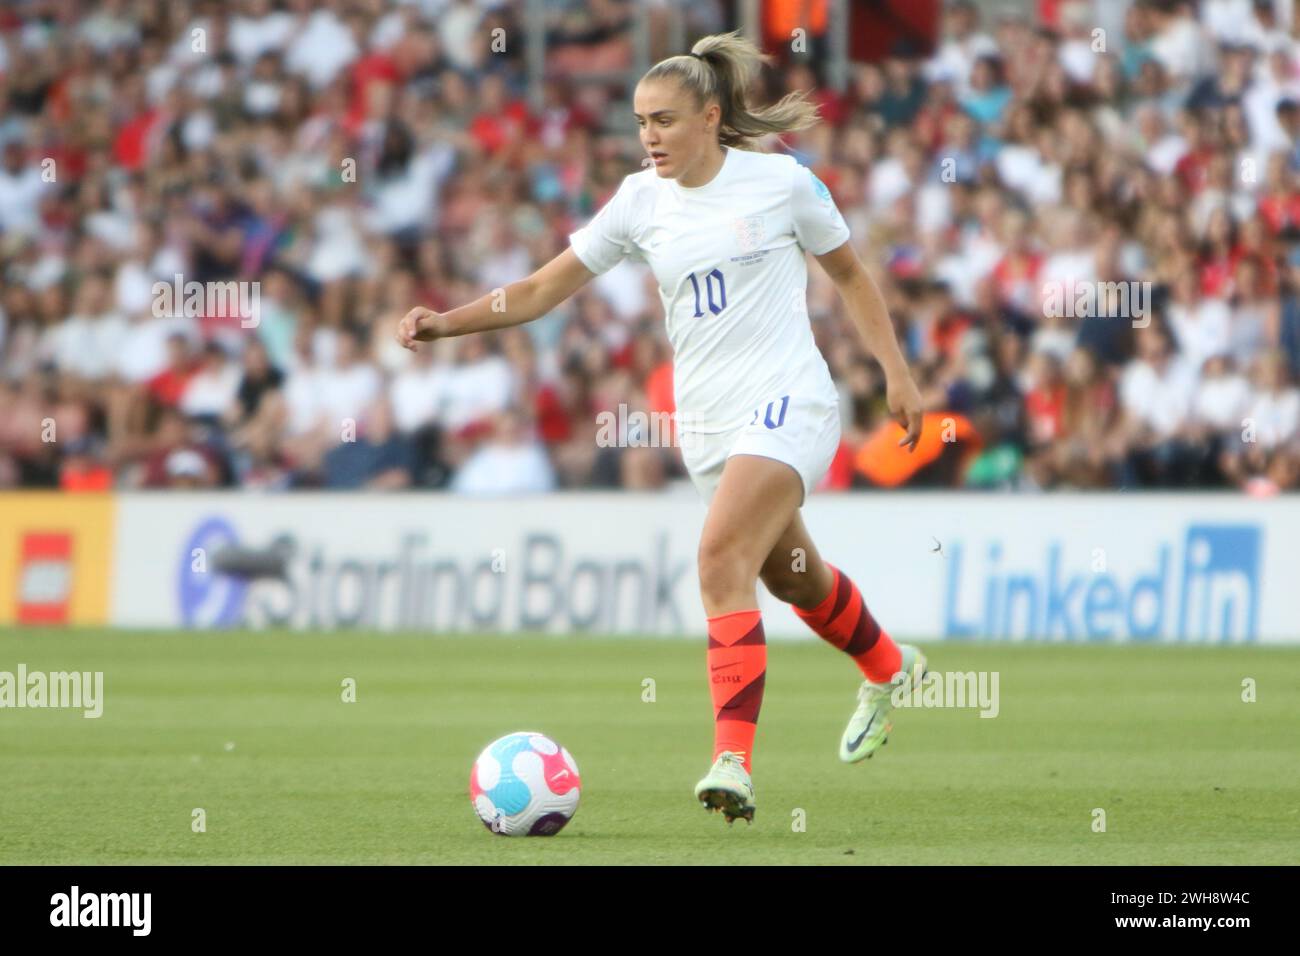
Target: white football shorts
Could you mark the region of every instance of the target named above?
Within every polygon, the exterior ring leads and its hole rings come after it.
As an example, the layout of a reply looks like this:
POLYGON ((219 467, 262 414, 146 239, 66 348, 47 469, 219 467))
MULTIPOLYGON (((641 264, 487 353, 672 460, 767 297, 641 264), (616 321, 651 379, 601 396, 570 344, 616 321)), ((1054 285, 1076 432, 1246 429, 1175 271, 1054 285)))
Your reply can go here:
POLYGON ((712 500, 728 458, 739 454, 765 457, 786 463, 798 473, 803 484, 804 500, 825 474, 835 456, 841 437, 839 405, 821 398, 793 394, 781 396, 754 411, 753 416, 747 423, 725 432, 705 433, 683 430, 680 437, 684 464, 694 484, 706 503, 712 500))

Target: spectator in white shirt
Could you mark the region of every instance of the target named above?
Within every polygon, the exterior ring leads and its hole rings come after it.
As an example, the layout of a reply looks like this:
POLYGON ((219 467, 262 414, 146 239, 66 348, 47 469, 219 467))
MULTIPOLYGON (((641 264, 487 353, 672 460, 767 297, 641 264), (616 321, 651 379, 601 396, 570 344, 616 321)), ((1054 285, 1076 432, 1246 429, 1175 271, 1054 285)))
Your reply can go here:
MULTIPOLYGON (((289 71, 305 76, 314 90, 320 90, 329 85, 342 69, 358 57, 361 51, 351 31, 328 2, 297 21, 298 32, 288 44, 285 54, 285 66, 289 71)), ((296 6, 311 8, 309 4, 299 2, 296 6)))
POLYGON ((1223 470, 1234 484, 1256 493, 1272 493, 1282 487, 1289 487, 1300 474, 1300 391, 1290 383, 1285 358, 1279 351, 1271 350, 1257 358, 1253 369, 1251 393, 1242 422, 1239 442, 1227 442, 1219 462, 1223 470))
POLYGON ((0 164, 0 234, 17 233, 34 235, 40 226, 39 209, 41 198, 50 186, 43 176, 40 164, 24 162, 24 148, 19 142, 10 142, 4 146, 3 160, 0 164))
POLYGON ((509 409, 495 417, 493 435, 469 457, 454 475, 451 485, 453 491, 464 494, 481 496, 538 493, 553 490, 555 483, 554 470, 542 444, 530 435, 518 412, 509 409))
POLYGON ((969 92, 969 81, 974 64, 981 56, 997 55, 998 49, 995 39, 979 31, 979 11, 975 4, 967 0, 956 0, 948 8, 945 26, 946 38, 933 58, 927 65, 926 71, 931 80, 949 79, 954 82, 958 93, 964 96, 969 92))
POLYGON ((217 421, 233 403, 240 385, 241 373, 239 367, 229 360, 221 346, 214 342, 209 342, 204 348, 197 368, 187 382, 181 395, 179 406, 187 417, 217 421))
POLYGON ((1300 431, 1300 391, 1288 382, 1284 357, 1277 350, 1270 350, 1256 359, 1252 381, 1253 387, 1246 413, 1246 424, 1242 428, 1253 427, 1256 441, 1263 449, 1275 449, 1293 441, 1300 431))
POLYGON ((286 12, 273 10, 271 0, 244 0, 241 11, 230 19, 228 47, 245 67, 250 66, 266 53, 280 52, 288 42, 296 24, 294 16, 286 12))
POLYGON ((1185 0, 1163 5, 1153 5, 1152 10, 1156 24, 1156 31, 1151 43, 1151 53, 1162 66, 1176 88, 1188 83, 1212 61, 1209 46, 1195 18, 1194 5, 1185 0))
POLYGON ((1260 268, 1252 258, 1244 257, 1237 263, 1230 324, 1228 348, 1240 367, 1246 367, 1267 348, 1277 347, 1280 323, 1280 306, 1277 297, 1265 294, 1260 279, 1260 268))
POLYGON ((1174 285, 1172 299, 1167 312, 1170 324, 1177 342, 1179 354, 1195 369, 1200 369, 1208 358, 1229 354, 1230 349, 1230 332, 1231 312, 1222 300, 1203 296, 1200 291, 1199 279, 1194 269, 1189 266, 1179 276, 1174 285))
POLYGON ((479 30, 484 14, 483 6, 470 0, 455 0, 437 17, 437 26, 442 47, 446 52, 448 58, 456 68, 468 71, 478 69, 485 45, 477 42, 479 30))
POLYGON ((441 408, 447 368, 435 366, 435 349, 426 347, 413 353, 410 362, 394 376, 389 389, 389 396, 396 427, 402 434, 411 434, 435 422, 441 408))
POLYGON ((1197 383, 1192 405, 1192 421, 1208 436, 1234 435, 1240 431, 1251 396, 1250 384, 1245 377, 1236 371, 1226 354, 1218 354, 1206 359, 1197 383))
POLYGON ((1202 0, 1200 13, 1203 26, 1221 43, 1242 44, 1246 42, 1254 21, 1253 0, 1202 0))
POLYGON ((508 407, 515 391, 514 375, 507 361, 499 355, 489 354, 483 336, 466 336, 457 340, 459 347, 456 364, 443 372, 441 421, 452 432, 461 430, 489 418, 508 407))
MULTIPOLYGON (((373 231, 387 235, 414 234, 438 223, 437 197, 440 188, 451 172, 455 162, 455 151, 446 143, 440 141, 421 147, 401 122, 386 123, 384 138, 377 167, 367 179, 368 214, 366 224, 373 231)), ((528 271, 526 261, 523 271, 508 280, 512 281, 528 271)))
POLYGON ((1209 450, 1189 439, 1192 405, 1196 382, 1195 370, 1175 354, 1170 333, 1163 325, 1154 322, 1136 333, 1137 355, 1123 371, 1120 386, 1120 398, 1124 416, 1121 435, 1129 451, 1124 468, 1123 483, 1153 486, 1176 486, 1185 484, 1198 474, 1209 450))
POLYGON ((358 330, 346 329, 337 336, 334 366, 320 373, 317 378, 319 408, 326 431, 334 436, 333 441, 342 441, 346 433, 355 435, 357 426, 366 411, 380 394, 382 381, 378 370, 365 353, 367 337, 358 330))

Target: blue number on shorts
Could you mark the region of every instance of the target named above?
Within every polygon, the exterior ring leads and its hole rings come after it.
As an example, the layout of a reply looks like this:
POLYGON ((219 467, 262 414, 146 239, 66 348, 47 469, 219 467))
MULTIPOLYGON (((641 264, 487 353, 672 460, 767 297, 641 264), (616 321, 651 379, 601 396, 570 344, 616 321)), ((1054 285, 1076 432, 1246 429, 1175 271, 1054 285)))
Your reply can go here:
MULTIPOLYGON (((764 424, 769 429, 775 429, 781 427, 784 423, 789 400, 789 395, 780 398, 780 407, 778 416, 775 423, 772 421, 773 407, 777 403, 774 401, 767 404, 764 417, 764 424)), ((756 423, 758 419, 758 409, 756 409, 753 418, 749 424, 752 425, 756 423)))
MULTIPOLYGON (((726 306, 725 280, 723 274, 716 268, 706 274, 706 286, 709 310, 715 315, 719 314, 726 306), (717 281, 717 300, 715 303, 715 292, 714 281, 715 277, 717 281)), ((693 286, 695 297, 695 310, 694 317, 702 317, 700 289, 696 276, 692 273, 688 276, 693 286)))

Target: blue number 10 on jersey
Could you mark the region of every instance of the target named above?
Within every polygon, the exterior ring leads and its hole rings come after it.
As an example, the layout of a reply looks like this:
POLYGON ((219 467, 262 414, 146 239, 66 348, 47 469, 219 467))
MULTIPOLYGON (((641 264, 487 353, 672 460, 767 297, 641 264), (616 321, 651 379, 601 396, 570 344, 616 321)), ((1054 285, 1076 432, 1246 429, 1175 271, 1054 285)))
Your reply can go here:
MULTIPOLYGON (((718 315, 726 306, 725 278, 719 269, 715 268, 705 275, 708 304, 711 314, 718 315), (716 280, 716 302, 715 299, 715 278, 716 280)), ((695 310, 694 317, 702 317, 700 287, 695 274, 691 273, 689 278, 694 289, 695 299, 695 310)))

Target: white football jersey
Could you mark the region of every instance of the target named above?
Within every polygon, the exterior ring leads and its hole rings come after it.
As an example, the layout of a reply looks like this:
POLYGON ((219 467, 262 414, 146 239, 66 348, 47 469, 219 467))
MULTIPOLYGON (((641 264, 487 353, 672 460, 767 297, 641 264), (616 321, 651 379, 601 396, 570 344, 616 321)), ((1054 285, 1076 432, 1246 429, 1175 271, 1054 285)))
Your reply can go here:
POLYGON ((574 253, 595 275, 607 272, 625 256, 647 263, 657 280, 674 357, 674 388, 679 426, 687 431, 722 432, 748 423, 757 409, 794 392, 835 402, 838 396, 824 360, 814 342, 807 311, 805 251, 821 256, 847 242, 850 233, 825 184, 792 157, 724 147, 727 156, 712 182, 692 189, 658 176, 652 167, 625 177, 617 192, 586 226, 569 236, 574 253))

